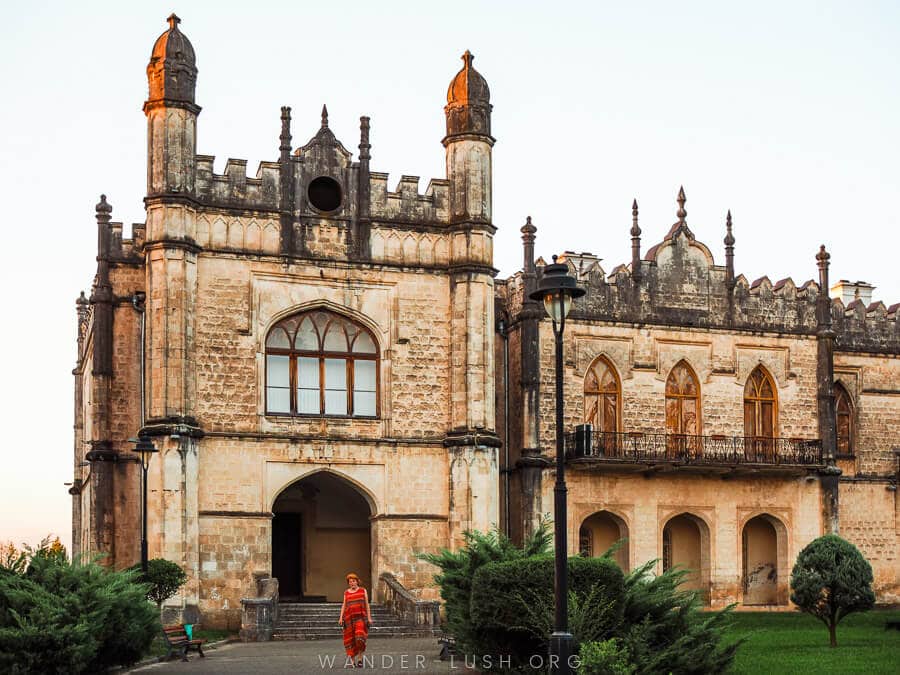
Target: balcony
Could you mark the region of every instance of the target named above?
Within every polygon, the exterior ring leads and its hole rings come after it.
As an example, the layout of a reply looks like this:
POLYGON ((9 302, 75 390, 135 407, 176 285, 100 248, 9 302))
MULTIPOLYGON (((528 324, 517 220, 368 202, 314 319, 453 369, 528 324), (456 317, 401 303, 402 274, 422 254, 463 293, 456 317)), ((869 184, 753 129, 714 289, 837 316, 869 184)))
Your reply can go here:
POLYGON ((800 474, 824 466, 821 441, 817 439, 751 437, 707 436, 636 432, 605 432, 593 430, 589 425, 583 425, 565 436, 566 456, 570 463, 629 471, 655 472, 676 471, 693 473, 742 474, 800 474))

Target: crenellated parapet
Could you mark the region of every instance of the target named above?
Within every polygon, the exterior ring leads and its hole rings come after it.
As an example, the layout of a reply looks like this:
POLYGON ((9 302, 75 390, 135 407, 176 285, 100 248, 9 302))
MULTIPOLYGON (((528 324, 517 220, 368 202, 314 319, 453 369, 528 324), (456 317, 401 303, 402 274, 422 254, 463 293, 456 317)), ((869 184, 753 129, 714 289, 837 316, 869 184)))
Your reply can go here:
POLYGON ((280 198, 280 166, 278 162, 266 161, 260 162, 255 177, 247 177, 247 160, 228 158, 223 174, 215 174, 213 170, 214 156, 206 155, 196 155, 196 198, 204 206, 215 207, 273 211, 278 210, 280 198))
POLYGON ((449 222, 449 182, 445 179, 434 179, 430 180, 424 193, 418 193, 420 177, 414 176, 402 175, 394 191, 388 189, 389 174, 372 171, 370 180, 371 198, 371 219, 376 220, 413 224, 440 224, 449 222))
MULTIPOLYGON (((710 248, 696 239, 686 222, 685 198, 683 190, 679 193, 678 219, 661 241, 640 257, 640 228, 637 223, 637 202, 633 206, 632 242, 633 256, 631 263, 615 265, 607 274, 596 254, 567 252, 560 256, 588 293, 573 306, 572 315, 578 319, 655 325, 772 332, 786 334, 815 335, 817 331, 817 306, 822 290, 818 282, 811 280, 799 283, 788 277, 774 282, 766 275, 751 282, 742 274, 733 275, 734 239, 731 212, 726 219, 726 265, 716 265, 710 248)), ((845 306, 840 298, 829 299, 836 351, 896 353, 900 348, 900 304, 887 307, 882 302, 866 303, 858 299, 845 306)), ((507 280, 505 305, 514 317, 521 310, 524 287, 521 271, 507 280)), ((539 273, 546 263, 539 257, 536 264, 539 273)))

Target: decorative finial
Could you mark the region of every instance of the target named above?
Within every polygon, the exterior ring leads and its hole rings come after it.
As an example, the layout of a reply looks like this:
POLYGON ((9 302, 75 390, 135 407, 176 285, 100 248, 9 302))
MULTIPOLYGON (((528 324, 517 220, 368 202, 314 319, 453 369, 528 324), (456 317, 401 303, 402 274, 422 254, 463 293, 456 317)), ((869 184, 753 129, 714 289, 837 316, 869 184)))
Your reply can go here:
POLYGON ((323 106, 321 116, 321 124, 322 128, 328 128, 328 114, 327 107, 324 103, 323 106))
POLYGON ((630 232, 632 237, 639 237, 641 234, 641 230, 639 226, 638 219, 638 204, 635 198, 632 207, 633 224, 630 232))
POLYGON ((471 68, 471 65, 474 58, 473 54, 467 49, 461 58, 464 62, 464 68, 471 68))
POLYGON ((532 220, 531 216, 527 216, 526 222, 522 227, 520 231, 524 234, 533 234, 536 232, 537 228, 532 224, 532 220))
POLYGON ((84 306, 88 305, 89 302, 85 295, 84 291, 82 290, 79 297, 76 300, 76 305, 80 308, 84 306))
POLYGON ((559 256, 555 254, 552 256, 553 264, 557 264, 558 257, 559 256))
POLYGON ((731 247, 734 245, 735 241, 734 237, 732 233, 732 216, 729 208, 727 213, 726 220, 726 228, 727 232, 725 237, 724 242, 727 247, 731 247))
POLYGON ((111 213, 113 209, 111 205, 107 201, 105 194, 101 194, 100 198, 100 202, 94 207, 98 215, 107 215, 111 213))
POLYGON ((677 216, 680 223, 684 223, 687 213, 684 207, 686 200, 685 192, 684 191, 683 186, 681 186, 678 194, 677 201, 679 205, 679 208, 677 212, 677 216))
POLYGON ((826 250, 825 244, 821 244, 819 252, 816 256, 816 260, 818 261, 820 267, 826 266, 831 256, 826 250))
POLYGON ((181 20, 174 12, 167 18, 168 24, 169 22, 170 30, 175 29, 181 20))

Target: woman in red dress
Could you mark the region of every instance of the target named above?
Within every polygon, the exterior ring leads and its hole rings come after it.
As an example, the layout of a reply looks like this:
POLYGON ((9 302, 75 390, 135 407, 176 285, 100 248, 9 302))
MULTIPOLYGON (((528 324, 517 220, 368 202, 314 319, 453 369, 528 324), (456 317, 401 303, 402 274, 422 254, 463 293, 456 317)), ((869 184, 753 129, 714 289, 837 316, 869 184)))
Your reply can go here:
POLYGON ((368 635, 368 629, 371 622, 371 614, 369 602, 366 590, 360 586, 360 579, 355 573, 351 573, 346 576, 348 587, 344 594, 339 623, 343 628, 343 643, 348 657, 355 667, 362 667, 363 663, 362 656, 366 648, 366 642, 368 635))

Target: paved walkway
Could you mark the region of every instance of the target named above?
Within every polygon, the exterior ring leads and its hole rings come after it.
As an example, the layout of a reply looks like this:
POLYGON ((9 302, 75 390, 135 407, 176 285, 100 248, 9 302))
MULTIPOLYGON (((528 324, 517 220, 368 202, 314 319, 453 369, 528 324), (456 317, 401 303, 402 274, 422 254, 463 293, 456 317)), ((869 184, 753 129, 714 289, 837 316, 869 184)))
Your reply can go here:
MULTIPOLYGON (((197 674, 232 674, 265 675, 285 674, 300 675, 344 671, 345 657, 340 640, 321 640, 317 641, 279 641, 260 643, 232 643, 207 651, 205 659, 192 652, 188 663, 176 660, 137 668, 128 672, 155 675, 164 673, 197 674)), ((463 675, 467 670, 461 660, 442 662, 438 660, 439 648, 436 637, 421 638, 382 638, 370 640, 366 654, 368 660, 364 670, 382 675, 409 675, 415 673, 442 675, 450 673, 463 675)))

